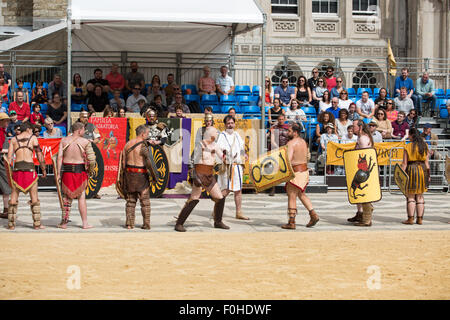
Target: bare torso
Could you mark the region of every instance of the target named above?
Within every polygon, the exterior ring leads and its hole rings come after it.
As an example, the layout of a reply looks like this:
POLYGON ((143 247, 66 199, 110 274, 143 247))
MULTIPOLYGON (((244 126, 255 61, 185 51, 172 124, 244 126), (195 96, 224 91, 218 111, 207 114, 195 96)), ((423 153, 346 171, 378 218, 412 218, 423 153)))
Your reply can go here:
POLYGON ((31 134, 24 132, 14 138, 10 140, 10 149, 8 153, 8 159, 10 164, 14 153, 16 157, 15 160, 17 162, 24 161, 29 162, 33 162, 33 148, 39 145, 37 138, 31 134), (20 142, 17 140, 23 140, 25 141, 20 142))
POLYGON ((91 143, 86 139, 81 137, 73 136, 73 135, 62 139, 60 148, 63 148, 63 163, 78 164, 85 163, 84 154, 80 147, 81 146, 85 151, 87 143, 91 143))
POLYGON ((131 151, 127 153, 127 151, 137 143, 138 143, 144 140, 136 138, 132 140, 131 140, 125 145, 124 150, 124 161, 126 160, 127 165, 143 167, 145 165, 144 162, 143 158, 140 154, 141 150, 141 148, 146 148, 146 146, 142 143, 131 151))
POLYGON ((309 161, 307 160, 308 154, 307 145, 305 141, 303 139, 299 138, 294 138, 287 143, 287 144, 289 152, 289 159, 292 166, 301 164, 305 164, 309 161))
POLYGON ((223 151, 215 142, 207 144, 203 140, 201 146, 202 144, 202 156, 198 163, 196 164, 200 164, 214 166, 216 161, 216 156, 222 157, 223 151))
POLYGON ((367 135, 363 135, 359 136, 357 141, 356 148, 354 149, 359 149, 368 148, 372 147, 370 139, 367 135))

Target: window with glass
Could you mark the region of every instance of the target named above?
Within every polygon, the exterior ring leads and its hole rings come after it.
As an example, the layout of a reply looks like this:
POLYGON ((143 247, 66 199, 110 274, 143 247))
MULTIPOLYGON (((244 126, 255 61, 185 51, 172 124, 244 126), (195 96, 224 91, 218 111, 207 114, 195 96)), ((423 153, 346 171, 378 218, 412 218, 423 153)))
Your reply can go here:
POLYGON ((315 0, 313 1, 312 2, 312 12, 315 13, 320 13, 337 14, 338 10, 338 4, 339 0, 315 0))
POLYGON ((353 15, 377 15, 378 9, 378 0, 353 0, 353 15))
POLYGON ((271 6, 273 15, 274 14, 298 14, 298 1, 296 0, 271 0, 271 6))

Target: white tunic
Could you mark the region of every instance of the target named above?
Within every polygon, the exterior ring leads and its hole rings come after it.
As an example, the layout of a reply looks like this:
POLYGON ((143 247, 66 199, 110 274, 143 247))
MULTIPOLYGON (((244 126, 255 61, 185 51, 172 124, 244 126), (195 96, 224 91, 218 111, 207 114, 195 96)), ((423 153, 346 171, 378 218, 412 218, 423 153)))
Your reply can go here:
POLYGON ((238 133, 234 131, 231 135, 227 131, 222 131, 219 135, 217 142, 217 144, 222 150, 226 150, 226 158, 227 170, 222 174, 218 174, 218 183, 222 191, 223 190, 238 191, 242 189, 243 175, 243 164, 242 157, 245 152, 244 146, 244 142, 238 133))

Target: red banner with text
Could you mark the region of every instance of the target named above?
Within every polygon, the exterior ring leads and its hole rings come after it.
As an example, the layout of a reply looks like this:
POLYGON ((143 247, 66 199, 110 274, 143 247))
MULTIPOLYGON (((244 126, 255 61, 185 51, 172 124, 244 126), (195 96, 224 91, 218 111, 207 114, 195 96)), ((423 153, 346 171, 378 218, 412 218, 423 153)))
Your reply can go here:
MULTIPOLYGON (((52 165, 52 156, 57 154, 59 150, 59 147, 61 139, 60 138, 56 139, 47 139, 39 138, 38 141, 45 158, 45 163, 48 165, 52 165)), ((34 152, 33 156, 33 158, 35 165, 39 165, 39 163, 34 152)))
POLYGON ((127 118, 111 118, 93 117, 88 120, 96 126, 101 136, 97 145, 102 154, 104 163, 104 177, 102 187, 107 187, 115 183, 116 183, 120 153, 126 143, 127 118))

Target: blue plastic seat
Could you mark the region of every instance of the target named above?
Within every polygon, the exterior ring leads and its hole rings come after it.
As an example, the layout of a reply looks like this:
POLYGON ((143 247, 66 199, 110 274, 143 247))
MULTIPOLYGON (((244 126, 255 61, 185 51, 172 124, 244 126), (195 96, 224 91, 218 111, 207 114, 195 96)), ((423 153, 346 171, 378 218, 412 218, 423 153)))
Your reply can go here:
POLYGON ((439 111, 439 117, 443 119, 448 119, 449 116, 448 111, 446 107, 446 105, 441 105, 439 111))
POLYGON ((29 82, 24 82, 23 87, 29 89, 27 90, 31 90, 31 83, 29 82))
POLYGON ((87 105, 85 104, 72 104, 71 107, 71 111, 76 112, 80 112, 84 110, 87 110, 87 105))
POLYGON ((65 126, 55 126, 55 127, 60 129, 64 137, 65 136, 67 135, 67 130, 65 126))
POLYGON ((242 85, 237 85, 239 86, 235 86, 235 95, 238 96, 247 96, 251 95, 250 86, 246 85, 240 86, 242 85))
POLYGON ((48 83, 46 82, 43 83, 43 88, 47 90, 48 90, 48 83))
POLYGON ((354 88, 347 88, 348 96, 351 100, 351 98, 356 98, 356 92, 354 88))
POLYGON ((260 94, 260 86, 255 85, 255 86, 252 87, 252 95, 255 96, 259 96, 260 94))
POLYGON ((374 99, 378 98, 379 94, 381 88, 374 88, 373 93, 373 97, 374 99))
POLYGON ((220 96, 220 104, 225 105, 230 105, 235 106, 237 102, 236 99, 237 98, 233 95, 224 95, 220 96))
POLYGON ((196 101, 199 105, 200 103, 200 99, 199 95, 193 94, 191 95, 184 95, 185 103, 188 104, 193 101, 196 101))
POLYGON ((436 88, 438 89, 435 89, 435 94, 438 99, 444 99, 445 97, 445 93, 444 89, 440 88, 436 88))
MULTIPOLYGON (((214 107, 217 107, 218 105, 218 99, 217 95, 206 95, 206 94, 201 97, 200 107, 201 106, 203 112, 206 106, 210 106, 213 107, 213 113, 214 111, 214 107)), ((220 109, 221 108, 217 109, 220 110, 220 109)))
POLYGON ((316 110, 314 107, 302 107, 301 110, 303 110, 305 114, 306 115, 315 116, 317 115, 316 110))
POLYGON ((364 118, 362 119, 364 123, 369 124, 370 123, 372 119, 370 118, 364 118))
POLYGON ((238 103, 240 107, 250 106, 248 105, 250 105, 252 96, 248 96, 246 95, 244 96, 238 96, 238 103))
POLYGON ((182 94, 184 95, 186 94, 186 90, 189 89, 191 90, 191 95, 197 95, 198 93, 196 85, 192 84, 185 84, 181 86, 182 94))
POLYGON ((450 99, 450 89, 447 89, 446 92, 446 98, 449 99, 450 99))
POLYGON ((361 97, 363 92, 367 92, 369 93, 369 97, 372 97, 372 90, 369 88, 358 88, 357 93, 357 97, 361 97))
POLYGON ((243 111, 244 115, 253 114, 261 114, 261 110, 259 106, 255 105, 247 105, 249 106, 245 106, 242 111, 243 111))

